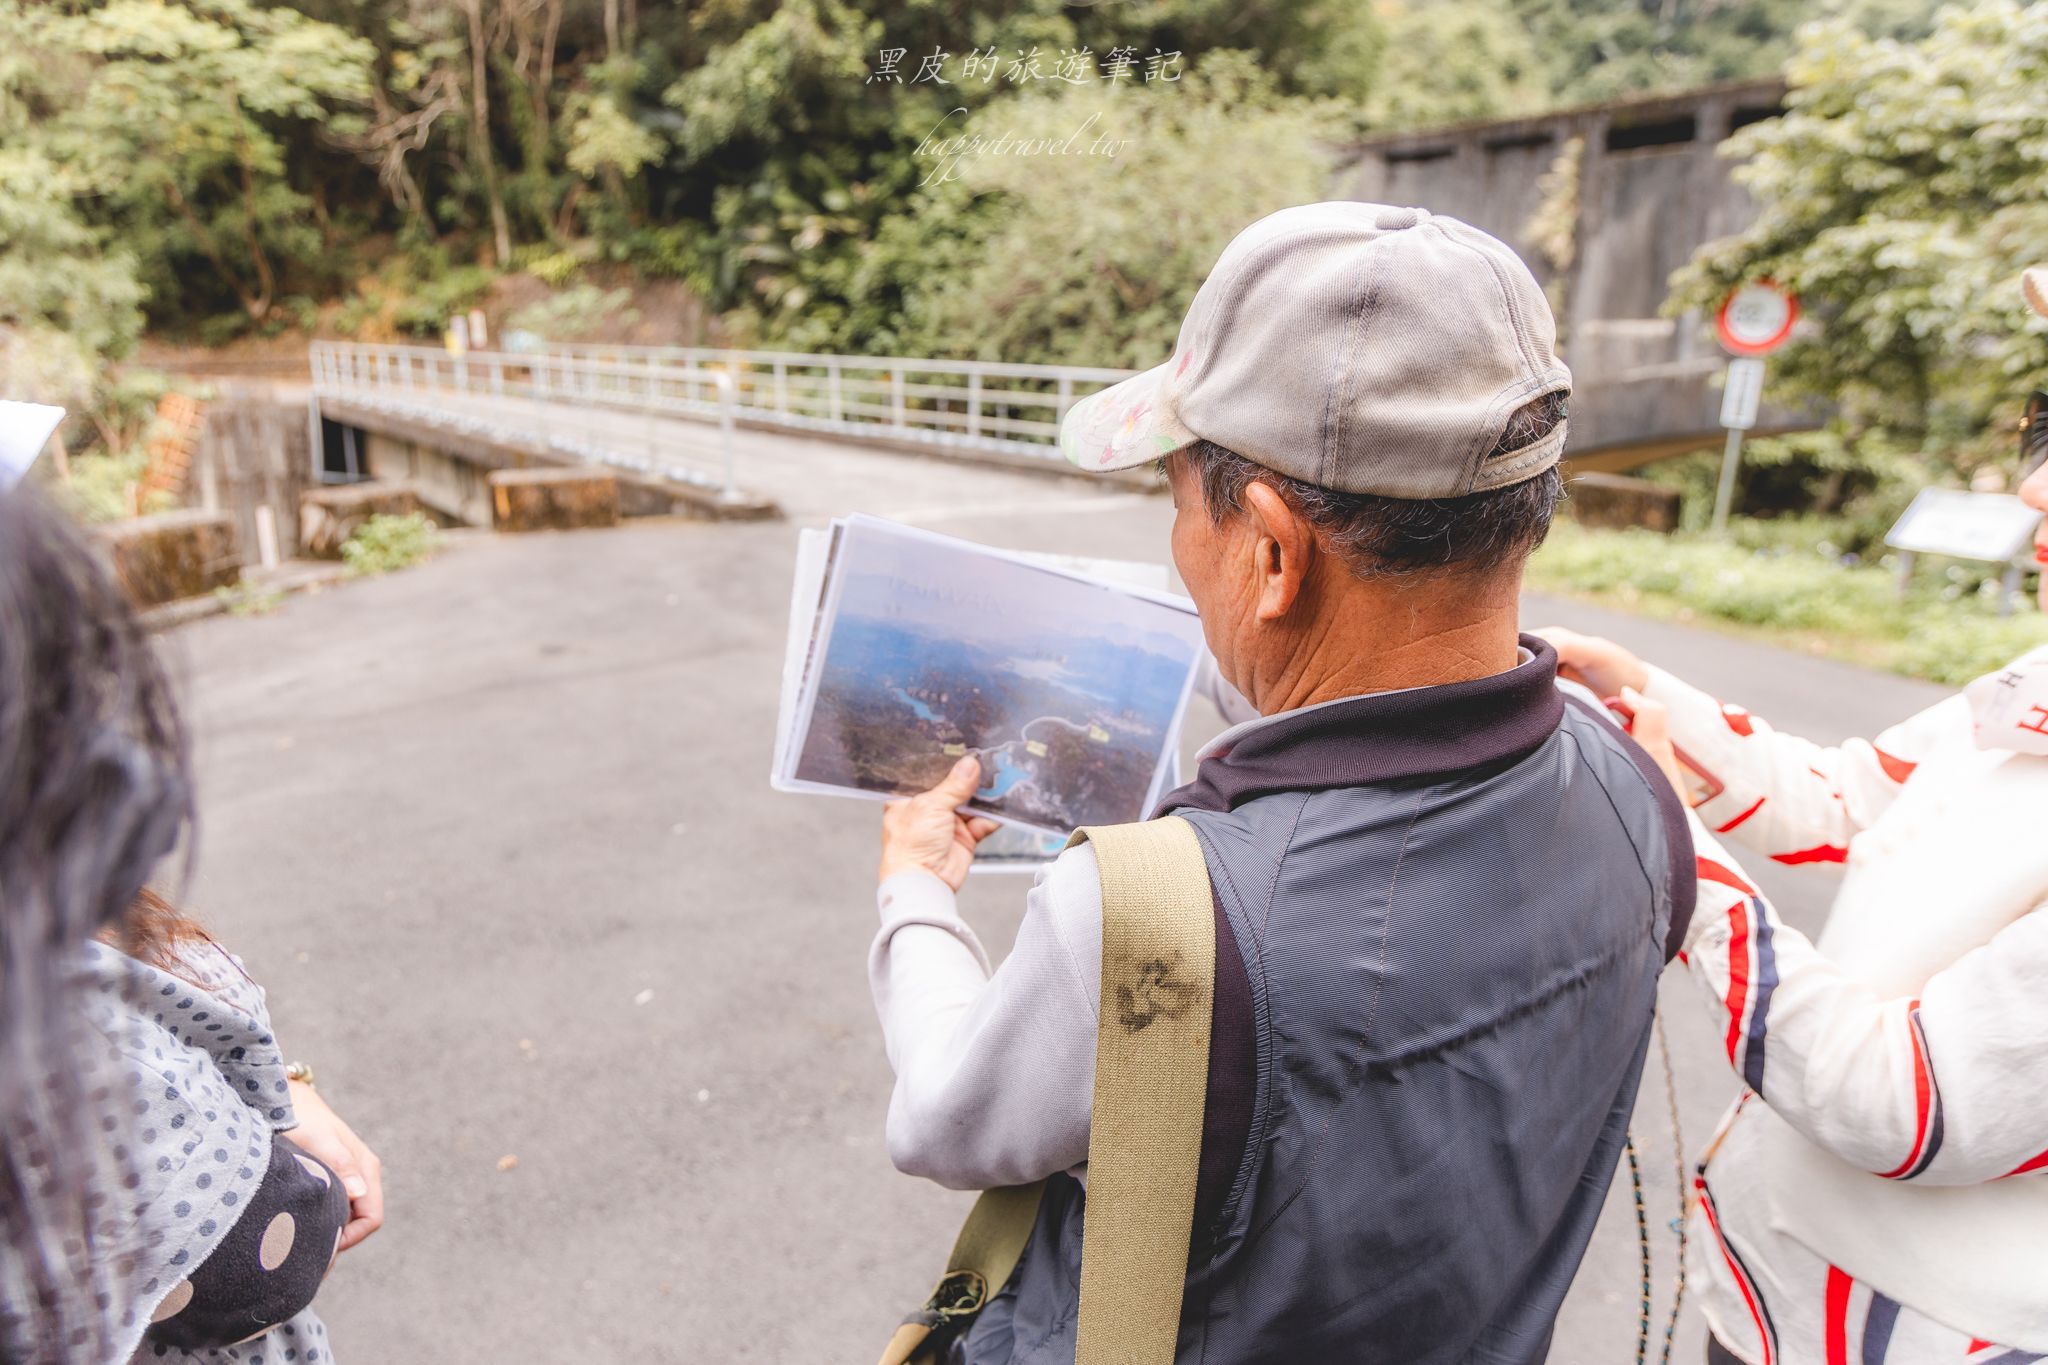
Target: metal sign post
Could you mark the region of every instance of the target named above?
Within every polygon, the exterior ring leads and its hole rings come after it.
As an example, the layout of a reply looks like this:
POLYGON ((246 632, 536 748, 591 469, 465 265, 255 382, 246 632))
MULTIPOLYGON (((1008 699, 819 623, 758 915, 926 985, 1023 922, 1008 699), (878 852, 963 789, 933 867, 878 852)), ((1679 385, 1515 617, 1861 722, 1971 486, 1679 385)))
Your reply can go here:
POLYGON ((1899 552, 1899 588, 1902 596, 1906 592, 1918 555, 1925 553, 2004 566, 1998 612, 2002 616, 2011 615, 2023 572, 2023 557, 2031 547, 2042 516, 2013 494, 1973 493, 1954 489, 1924 488, 1885 537, 1885 544, 1899 552))
POLYGON ((1764 367, 1761 357, 1787 341, 1800 315, 1796 297, 1767 281, 1743 285, 1728 295, 1716 317, 1716 331, 1723 346, 1736 357, 1727 367, 1719 422, 1728 432, 1711 526, 1713 534, 1723 534, 1731 510, 1743 432, 1754 426, 1760 401, 1764 367))
POLYGON ((1717 535, 1724 531, 1731 507, 1743 433, 1754 425, 1760 401, 1764 366, 1761 359, 1739 358, 1730 361, 1726 369, 1720 423, 1727 431, 1723 464, 1718 485, 1711 529, 1717 535))

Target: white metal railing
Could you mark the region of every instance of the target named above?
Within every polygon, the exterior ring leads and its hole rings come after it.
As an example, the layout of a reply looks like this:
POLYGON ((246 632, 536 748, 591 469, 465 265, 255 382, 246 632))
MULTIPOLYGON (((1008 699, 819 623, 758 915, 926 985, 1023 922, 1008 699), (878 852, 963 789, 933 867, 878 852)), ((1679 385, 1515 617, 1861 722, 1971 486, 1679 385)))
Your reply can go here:
POLYGON ((722 370, 734 375, 740 407, 748 417, 788 426, 992 449, 1055 458, 1059 423, 1073 402, 1132 373, 1124 369, 706 348, 550 344, 543 352, 551 357, 633 365, 680 365, 722 370))
POLYGON ((458 355, 437 347, 315 341, 308 352, 314 395, 331 394, 428 424, 517 444, 539 443, 566 456, 717 488, 727 501, 737 500, 733 435, 738 402, 731 375, 697 366, 647 368, 592 360, 569 363, 551 356, 485 352, 458 355), (714 422, 720 427, 718 449, 710 455, 696 442, 679 440, 662 418, 677 416, 714 422), (504 400, 528 400, 517 407, 504 400))
POLYGON ((459 358, 440 348, 321 342, 313 345, 311 363, 315 386, 355 390, 489 393, 684 417, 725 419, 728 410, 753 424, 1056 460, 1059 423, 1073 402, 1132 373, 1123 369, 705 348, 554 344, 529 352, 475 351, 459 358), (707 402, 704 385, 720 385, 720 403, 707 402))

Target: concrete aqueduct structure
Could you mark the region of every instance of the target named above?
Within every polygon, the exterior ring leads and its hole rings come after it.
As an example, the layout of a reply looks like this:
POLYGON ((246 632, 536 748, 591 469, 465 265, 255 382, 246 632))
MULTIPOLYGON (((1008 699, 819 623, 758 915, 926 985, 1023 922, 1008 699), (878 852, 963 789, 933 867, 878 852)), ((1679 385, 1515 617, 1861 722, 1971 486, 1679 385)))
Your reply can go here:
MULTIPOLYGON (((1565 355, 1578 381, 1572 411, 1574 465, 1580 469, 1617 470, 1719 441, 1717 376, 1725 359, 1712 334, 1711 319, 1661 316, 1669 277, 1703 242, 1741 230, 1753 216, 1749 196, 1731 177, 1733 163, 1716 152, 1731 131, 1780 113, 1784 84, 1776 77, 1720 84, 1668 95, 1567 109, 1533 118, 1477 123, 1379 137, 1354 145, 1336 180, 1338 194, 1359 200, 1419 205, 1463 219, 1504 239, 1525 256, 1558 306, 1565 355), (1545 236, 1569 238, 1568 259, 1561 263, 1545 251, 1545 236)), ((1759 431, 1805 426, 1798 413, 1765 405, 1759 431)))

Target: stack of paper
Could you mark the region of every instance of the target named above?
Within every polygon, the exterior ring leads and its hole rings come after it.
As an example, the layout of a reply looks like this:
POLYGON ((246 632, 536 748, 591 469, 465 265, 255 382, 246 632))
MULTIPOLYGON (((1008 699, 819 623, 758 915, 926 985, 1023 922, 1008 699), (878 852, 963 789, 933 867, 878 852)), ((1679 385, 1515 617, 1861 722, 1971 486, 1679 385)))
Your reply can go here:
POLYGON ((1082 561, 1002 551, 868 517, 854 516, 800 536, 772 782, 778 789, 886 799, 927 790, 967 753, 981 761, 981 782, 968 807, 1020 830, 991 836, 1017 848, 987 852, 1034 865, 1057 852, 1057 841, 1075 827, 1141 820, 1176 773, 1175 752, 1183 712, 1205 647, 1193 604, 1166 591, 1163 567, 1082 561))

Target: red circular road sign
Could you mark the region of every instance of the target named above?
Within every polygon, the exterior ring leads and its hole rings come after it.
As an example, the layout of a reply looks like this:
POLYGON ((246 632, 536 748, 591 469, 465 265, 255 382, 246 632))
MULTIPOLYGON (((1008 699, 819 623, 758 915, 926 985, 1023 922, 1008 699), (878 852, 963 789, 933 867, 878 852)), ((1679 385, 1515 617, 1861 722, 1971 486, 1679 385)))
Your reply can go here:
POLYGON ((1717 315, 1716 326, 1720 341, 1727 350, 1740 356, 1761 356, 1774 350, 1788 339, 1801 312, 1795 296, 1767 280, 1741 285, 1726 298, 1717 315))

